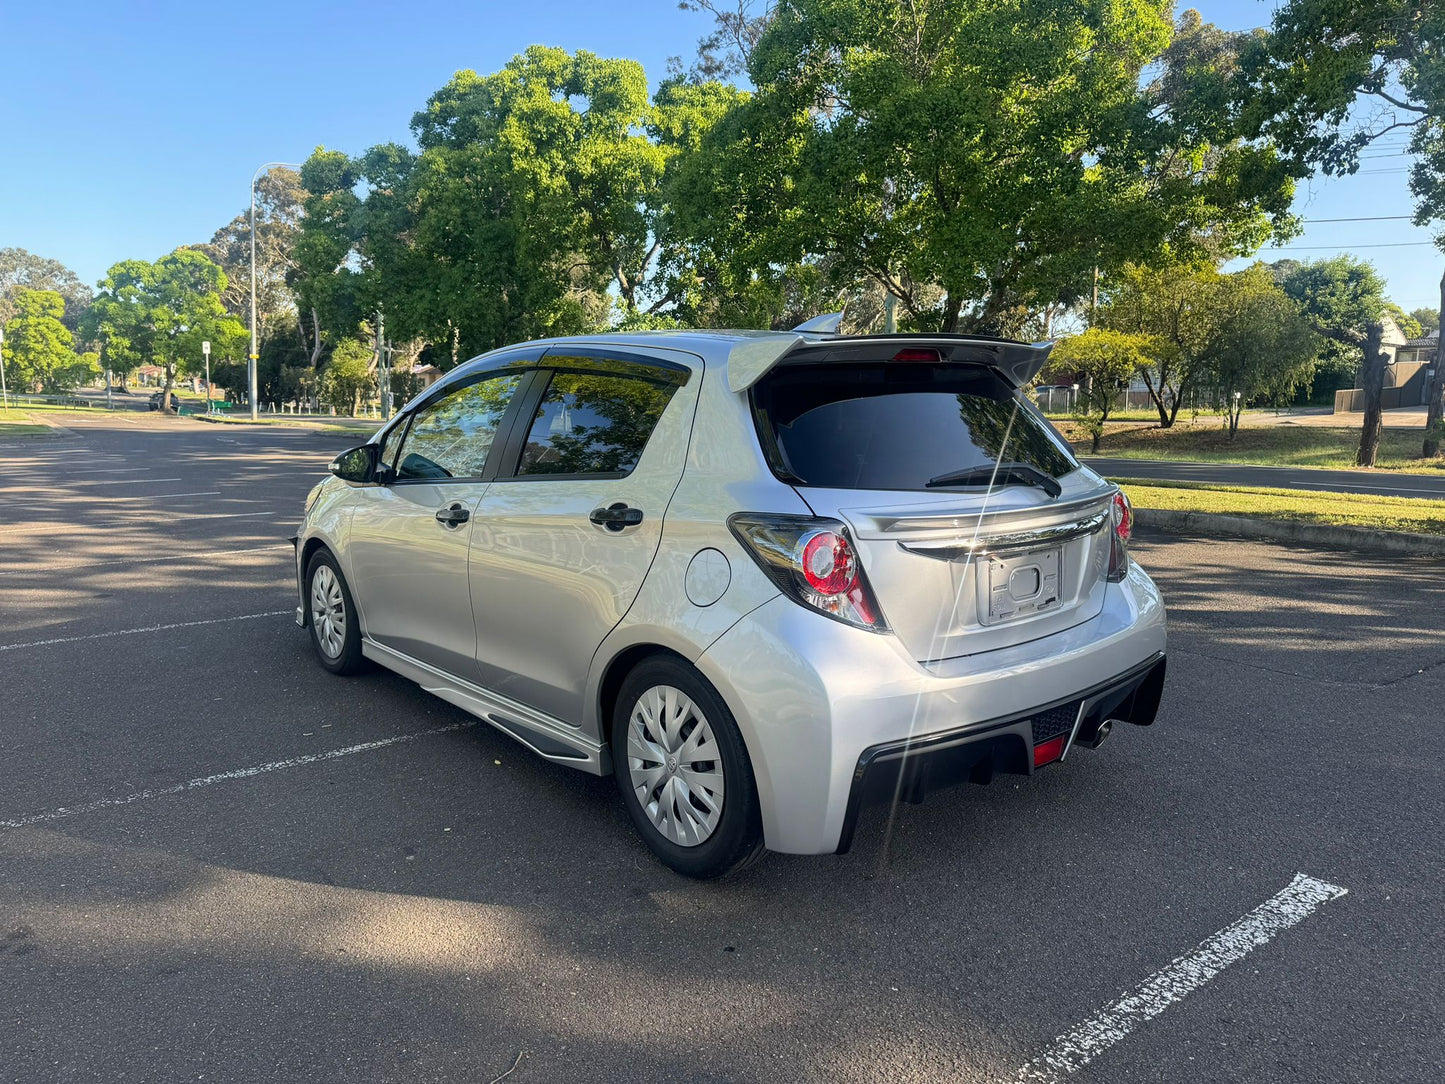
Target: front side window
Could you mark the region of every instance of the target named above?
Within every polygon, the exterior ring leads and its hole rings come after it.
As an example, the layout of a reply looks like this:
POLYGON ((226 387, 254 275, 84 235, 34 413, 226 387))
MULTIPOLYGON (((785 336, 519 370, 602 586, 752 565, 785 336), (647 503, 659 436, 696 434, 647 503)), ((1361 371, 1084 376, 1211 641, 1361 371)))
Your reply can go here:
POLYGON ((583 475, 621 477, 631 472, 679 383, 661 374, 657 379, 632 374, 555 372, 531 423, 517 471, 518 475, 583 475))
POLYGON ((500 424, 524 374, 513 372, 491 377, 453 390, 420 408, 415 415, 400 451, 396 469, 396 480, 438 480, 475 478, 481 475, 500 424))

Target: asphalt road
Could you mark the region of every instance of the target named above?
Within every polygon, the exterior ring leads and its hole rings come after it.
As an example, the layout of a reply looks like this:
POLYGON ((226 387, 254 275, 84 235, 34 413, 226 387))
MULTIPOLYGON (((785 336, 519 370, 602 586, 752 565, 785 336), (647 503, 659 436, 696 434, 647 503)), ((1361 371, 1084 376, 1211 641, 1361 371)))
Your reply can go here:
POLYGON ((1354 493, 1369 495, 1445 499, 1445 475, 1416 475, 1375 471, 1301 468, 1098 457, 1082 457, 1087 466, 1108 477, 1149 479, 1354 493))
POLYGON ((946 792, 917 807, 872 811, 846 857, 771 857, 724 884, 692 884, 657 865, 634 837, 611 785, 550 764, 383 670, 349 680, 325 675, 293 621, 289 535, 308 486, 349 437, 131 416, 75 422, 73 438, 0 443, 0 1081, 494 1082, 626 1081, 1011 1081, 1069 1030, 1094 1018, 1092 1062, 1045 1080, 1422 1082, 1445 1077, 1445 847, 1440 705, 1445 694, 1445 586, 1437 565, 1254 544, 1145 537, 1136 547, 1172 606, 1170 678, 1160 720, 1033 777, 946 792), (1200 944, 1250 947, 1237 924, 1301 872, 1349 890, 1210 974, 1184 957, 1189 979, 1102 1010, 1200 944))

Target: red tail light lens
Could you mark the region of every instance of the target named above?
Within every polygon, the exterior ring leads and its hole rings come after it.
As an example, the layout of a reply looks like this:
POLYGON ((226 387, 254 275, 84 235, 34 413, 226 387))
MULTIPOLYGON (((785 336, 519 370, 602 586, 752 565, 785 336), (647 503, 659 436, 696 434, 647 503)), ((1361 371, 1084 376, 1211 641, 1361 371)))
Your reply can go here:
POLYGON ((769 578, 791 599, 843 622, 872 631, 888 631, 868 582, 857 552, 843 524, 835 520, 798 516, 739 513, 729 518, 729 528, 769 578))
POLYGON ((830 531, 820 531, 805 540, 801 557, 801 571, 809 586, 822 595, 836 595, 845 593, 857 580, 857 562, 847 539, 830 531))
POLYGON ((930 363, 939 363, 941 359, 938 350, 924 348, 908 347, 900 350, 895 354, 892 360, 899 362, 930 363))
POLYGON ((1122 491, 1116 491, 1113 500, 1111 520, 1112 525, 1108 579, 1112 582, 1122 581, 1128 572, 1128 544, 1132 536, 1134 525, 1134 519, 1130 503, 1122 491))

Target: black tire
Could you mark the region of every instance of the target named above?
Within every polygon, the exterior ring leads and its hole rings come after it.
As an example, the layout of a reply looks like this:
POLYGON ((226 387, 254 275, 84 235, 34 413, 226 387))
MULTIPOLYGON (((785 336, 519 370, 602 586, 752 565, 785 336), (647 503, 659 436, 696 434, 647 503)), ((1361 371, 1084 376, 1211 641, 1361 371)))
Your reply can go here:
POLYGON ((333 674, 350 675, 366 670, 366 661, 362 653, 360 626, 355 605, 347 583, 331 553, 325 549, 318 549, 308 562, 305 575, 305 590, 303 594, 306 620, 312 646, 321 665, 333 674), (324 634, 313 611, 314 584, 318 574, 323 568, 328 570, 339 590, 343 607, 339 649, 333 654, 323 644, 324 634))
POLYGON ((611 743, 614 772, 626 809, 643 841, 663 863, 682 875, 702 880, 718 878, 740 870, 763 854, 763 837, 759 801, 750 759, 737 724, 722 698, 696 669, 680 659, 659 655, 641 662, 623 681, 612 720, 611 743), (684 845, 667 838, 651 819, 632 784, 628 752, 628 731, 633 712, 642 696, 657 686, 670 686, 684 693, 697 707, 711 728, 723 775, 723 797, 717 822, 710 835, 700 843, 684 845))

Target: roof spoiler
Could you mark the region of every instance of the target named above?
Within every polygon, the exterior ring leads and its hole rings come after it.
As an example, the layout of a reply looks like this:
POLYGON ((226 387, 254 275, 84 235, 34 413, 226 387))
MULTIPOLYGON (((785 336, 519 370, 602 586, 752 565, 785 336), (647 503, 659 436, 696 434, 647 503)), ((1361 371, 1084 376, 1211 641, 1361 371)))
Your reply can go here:
POLYGON ((823 340, 811 339, 795 333, 744 339, 733 345, 728 358, 728 388, 737 394, 750 388, 785 357, 804 345, 816 350, 819 362, 878 361, 881 348, 895 345, 896 349, 935 349, 943 362, 981 364, 993 369, 1007 382, 1018 389, 1030 384, 1044 367, 1055 343, 1048 341, 1029 344, 1009 340, 951 334, 914 334, 834 337, 823 340))

